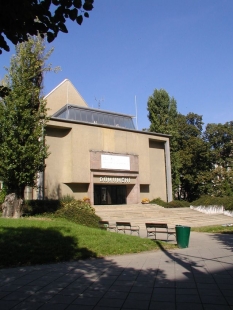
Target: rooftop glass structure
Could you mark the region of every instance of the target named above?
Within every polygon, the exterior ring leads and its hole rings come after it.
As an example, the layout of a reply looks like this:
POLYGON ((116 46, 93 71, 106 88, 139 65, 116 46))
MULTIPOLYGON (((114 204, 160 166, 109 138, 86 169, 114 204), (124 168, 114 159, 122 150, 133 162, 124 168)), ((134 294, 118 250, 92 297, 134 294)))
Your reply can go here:
POLYGON ((120 127, 128 129, 135 130, 135 127, 132 116, 105 111, 77 106, 67 104, 61 109, 53 115, 53 118, 61 119, 65 120, 69 120, 88 123, 105 125, 107 126, 120 127))

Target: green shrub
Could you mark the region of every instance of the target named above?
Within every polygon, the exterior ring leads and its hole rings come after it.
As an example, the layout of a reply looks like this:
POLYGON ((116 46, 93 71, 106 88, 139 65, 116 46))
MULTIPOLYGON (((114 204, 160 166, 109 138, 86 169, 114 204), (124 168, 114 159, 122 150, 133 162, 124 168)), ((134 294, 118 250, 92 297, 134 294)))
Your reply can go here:
POLYGON ((160 198, 156 198, 149 202, 151 203, 159 205, 165 208, 175 208, 188 207, 191 205, 186 201, 174 200, 170 202, 169 203, 164 201, 160 198))
POLYGON ((190 207, 190 203, 186 201, 182 200, 174 200, 168 203, 168 204, 170 208, 179 208, 186 207, 190 207))
POLYGON ((152 200, 151 199, 150 203, 159 205, 163 207, 168 207, 168 203, 164 201, 160 198, 157 198, 152 200))
POLYGON ((26 200, 24 201, 23 210, 23 214, 32 215, 34 215, 46 213, 53 213, 58 210, 61 206, 61 204, 59 200, 26 200))
POLYGON ((72 196, 68 194, 63 196, 62 197, 60 200, 61 203, 68 203, 75 200, 76 199, 72 196))
POLYGON ((3 186, 3 188, 0 192, 0 205, 4 202, 6 194, 7 194, 6 190, 3 186))
POLYGON ((54 216, 57 217, 64 218, 75 223, 91 227, 98 227, 99 220, 101 220, 102 219, 95 214, 95 210, 89 203, 79 200, 73 200, 69 202, 61 202, 61 208, 55 212, 54 216))
POLYGON ((224 209, 227 210, 233 210, 233 201, 232 197, 228 196, 222 197, 204 196, 203 196, 199 198, 199 199, 192 202, 191 205, 196 206, 208 206, 212 205, 217 206, 224 206, 224 209))

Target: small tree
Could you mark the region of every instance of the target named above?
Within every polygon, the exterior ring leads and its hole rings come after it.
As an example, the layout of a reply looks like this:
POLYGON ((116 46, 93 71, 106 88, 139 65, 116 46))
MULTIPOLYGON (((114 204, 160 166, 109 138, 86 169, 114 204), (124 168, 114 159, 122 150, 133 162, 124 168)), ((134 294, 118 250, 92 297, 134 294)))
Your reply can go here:
POLYGON ((210 172, 211 166, 209 155, 209 151, 207 143, 203 141, 202 134, 202 127, 203 125, 202 116, 194 113, 189 113, 186 115, 179 114, 178 119, 178 127, 179 131, 178 146, 179 146, 178 153, 179 159, 180 157, 181 166, 179 170, 180 172, 180 183, 178 195, 187 200, 191 201, 197 198, 202 194, 205 194, 207 189, 206 186, 209 181, 210 172))
POLYGON ((25 186, 35 186, 37 172, 44 171, 44 160, 48 155, 48 149, 44 142, 43 135, 43 131, 47 121, 46 112, 46 104, 42 98, 43 80, 43 72, 51 70, 51 66, 45 66, 45 62, 48 58, 52 51, 45 53, 45 47, 43 39, 34 36, 29 38, 27 42, 16 45, 16 55, 12 57, 10 66, 7 70, 7 74, 5 80, 5 85, 10 89, 9 93, 1 99, 0 119, 1 123, 0 136, 0 172, 7 190, 7 194, 3 208, 3 216, 10 217, 19 217, 21 212, 21 207, 25 186))
POLYGON ((178 146, 177 141, 178 137, 177 120, 178 114, 177 109, 177 105, 176 100, 172 97, 170 97, 166 90, 162 89, 155 89, 152 96, 149 97, 147 105, 148 117, 151 123, 148 131, 172 135, 170 141, 171 159, 171 168, 172 175, 173 193, 179 185, 179 171, 180 163, 179 158, 177 155, 178 146))
POLYGON ((211 181, 209 184, 209 193, 214 196, 233 196, 233 133, 233 122, 231 121, 224 124, 207 124, 206 129, 204 133, 204 139, 209 146, 210 152, 210 157, 212 166, 211 173, 211 181))

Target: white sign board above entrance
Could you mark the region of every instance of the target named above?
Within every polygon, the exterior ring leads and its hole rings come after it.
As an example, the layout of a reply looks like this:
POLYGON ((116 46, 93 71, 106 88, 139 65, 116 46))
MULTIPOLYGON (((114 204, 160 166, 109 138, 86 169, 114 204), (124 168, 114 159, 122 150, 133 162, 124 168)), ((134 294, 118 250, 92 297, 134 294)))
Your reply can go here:
POLYGON ((101 168, 106 169, 130 170, 130 157, 126 156, 125 156, 105 155, 101 154, 101 168))

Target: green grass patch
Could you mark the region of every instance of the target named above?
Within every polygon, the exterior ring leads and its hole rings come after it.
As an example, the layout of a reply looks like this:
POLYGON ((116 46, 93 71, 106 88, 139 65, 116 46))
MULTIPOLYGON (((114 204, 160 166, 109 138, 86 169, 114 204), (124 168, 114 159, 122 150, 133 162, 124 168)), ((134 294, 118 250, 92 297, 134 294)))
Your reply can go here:
POLYGON ((233 234, 233 226, 227 226, 216 225, 212 226, 196 227, 192 227, 191 230, 192 231, 206 233, 224 233, 233 234))
POLYGON ((38 218, 5 219, 0 218, 0 268, 15 266, 41 264, 82 259, 94 257, 95 258, 112 255, 131 253, 161 249, 170 249, 176 247, 175 245, 163 242, 155 241, 134 236, 119 234, 106 231, 77 224, 64 219, 38 218))

